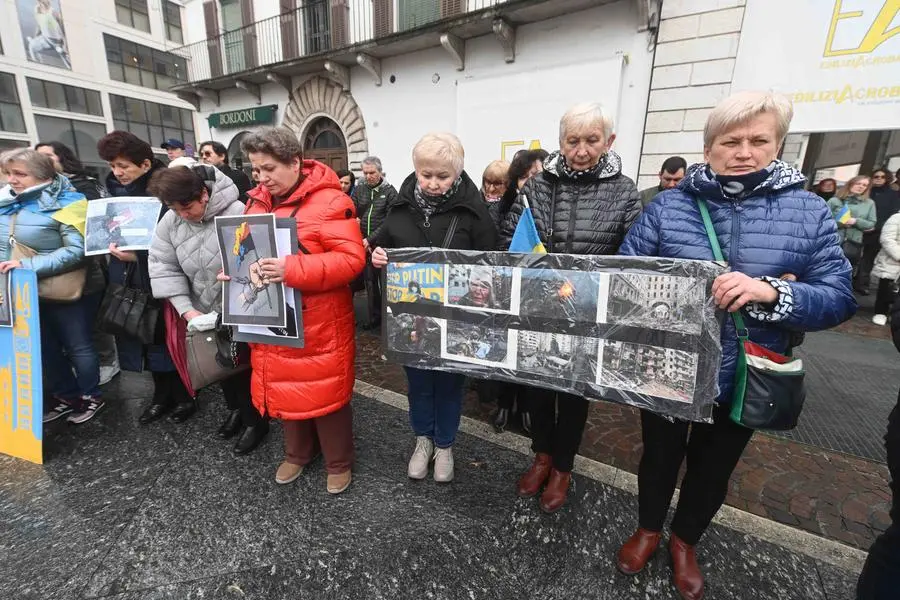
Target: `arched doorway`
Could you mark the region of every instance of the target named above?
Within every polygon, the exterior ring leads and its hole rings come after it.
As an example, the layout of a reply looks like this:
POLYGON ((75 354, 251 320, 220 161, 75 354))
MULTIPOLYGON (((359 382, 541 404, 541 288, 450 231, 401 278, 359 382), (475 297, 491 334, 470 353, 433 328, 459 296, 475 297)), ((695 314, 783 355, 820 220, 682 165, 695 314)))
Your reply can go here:
POLYGON ((249 177, 251 176, 251 166, 248 156, 241 151, 241 142, 249 133, 247 130, 234 136, 229 144, 227 148, 230 166, 236 169, 241 170, 249 177))
POLYGON ((347 168, 348 162, 347 148, 343 133, 334 121, 326 117, 321 117, 314 120, 307 129, 303 139, 304 157, 317 160, 329 166, 336 171, 347 168))

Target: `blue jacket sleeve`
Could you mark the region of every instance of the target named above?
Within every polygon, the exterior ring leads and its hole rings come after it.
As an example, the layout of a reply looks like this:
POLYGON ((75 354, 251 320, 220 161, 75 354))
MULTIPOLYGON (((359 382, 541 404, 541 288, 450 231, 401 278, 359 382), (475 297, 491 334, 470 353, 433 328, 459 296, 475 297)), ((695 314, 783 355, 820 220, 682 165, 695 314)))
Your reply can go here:
POLYGON ((852 317, 858 308, 852 290, 851 275, 852 269, 839 244, 836 224, 828 207, 821 207, 816 249, 809 261, 809 266, 806 272, 799 276, 798 281, 790 283, 793 296, 794 306, 782 324, 793 329, 808 331, 815 331, 833 327, 852 317))
POLYGON ((660 213, 663 204, 655 201, 646 207, 629 230, 619 250, 619 255, 638 256, 658 256, 659 252, 660 224, 660 213))
POLYGON ((56 275, 73 270, 79 267, 85 258, 84 239, 80 232, 75 227, 54 221, 57 226, 62 243, 61 247, 50 253, 38 255, 21 261, 23 268, 35 271, 39 279, 56 275))

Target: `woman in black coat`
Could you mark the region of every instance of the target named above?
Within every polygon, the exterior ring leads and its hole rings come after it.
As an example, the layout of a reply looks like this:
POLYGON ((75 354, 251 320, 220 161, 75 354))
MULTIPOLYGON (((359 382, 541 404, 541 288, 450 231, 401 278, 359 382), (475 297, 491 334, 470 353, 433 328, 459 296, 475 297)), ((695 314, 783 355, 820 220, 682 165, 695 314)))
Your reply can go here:
MULTIPOLYGON (((375 240, 372 261, 373 267, 382 268, 389 262, 387 248, 418 247, 440 247, 463 250, 494 250, 496 246, 496 230, 478 187, 463 170, 464 150, 457 137, 448 133, 426 134, 413 149, 414 172, 402 184, 397 200, 390 206, 388 215, 375 240)), ((423 479, 427 476, 429 463, 434 460, 434 479, 438 482, 451 482, 454 475, 452 446, 460 423, 465 376, 453 373, 406 367, 411 424, 416 437, 416 445, 408 466, 408 476, 413 479, 423 479)))
MULTIPOLYGON (((615 138, 612 121, 600 104, 580 104, 567 111, 560 122, 560 151, 550 155, 544 162, 544 169, 526 182, 510 209, 500 232, 507 248, 524 208, 524 198, 528 199, 541 241, 548 252, 593 255, 615 255, 627 232, 641 211, 640 195, 633 181, 622 174, 620 157, 609 149, 615 138)), ((530 387, 529 406, 532 418, 532 449, 536 454, 532 467, 519 479, 518 492, 521 497, 533 497, 546 485, 539 504, 547 513, 556 511, 564 504, 571 478, 571 472, 581 441, 588 414, 588 401, 581 396, 530 387)))
MULTIPOLYGON (((195 402, 186 389, 168 352, 165 341, 165 321, 160 310, 154 343, 146 345, 135 339, 117 337, 120 367, 124 370, 142 372, 146 367, 153 375, 154 389, 152 400, 139 419, 142 424, 153 422, 171 410, 170 420, 180 424, 196 411, 195 402)), ((155 159, 150 145, 129 132, 115 131, 103 137, 98 143, 98 154, 109 163, 111 172, 106 181, 107 190, 112 197, 148 197, 147 186, 154 172, 166 168, 161 161, 155 159)), ((152 292, 148 267, 149 251, 120 251, 111 243, 109 272, 110 282, 125 282, 127 272, 131 272, 129 286, 148 292, 152 292)), ((159 218, 167 211, 164 205, 159 218)))

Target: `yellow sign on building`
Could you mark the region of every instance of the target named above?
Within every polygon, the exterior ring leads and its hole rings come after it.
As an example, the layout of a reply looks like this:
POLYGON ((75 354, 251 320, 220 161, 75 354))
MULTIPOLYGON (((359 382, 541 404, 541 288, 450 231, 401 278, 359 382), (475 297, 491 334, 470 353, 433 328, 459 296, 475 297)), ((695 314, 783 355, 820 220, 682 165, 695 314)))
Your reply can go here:
POLYGON ((12 272, 11 298, 13 305, 13 327, 0 327, 0 452, 40 464, 43 462, 42 441, 42 372, 37 282, 34 272, 15 268, 12 272))

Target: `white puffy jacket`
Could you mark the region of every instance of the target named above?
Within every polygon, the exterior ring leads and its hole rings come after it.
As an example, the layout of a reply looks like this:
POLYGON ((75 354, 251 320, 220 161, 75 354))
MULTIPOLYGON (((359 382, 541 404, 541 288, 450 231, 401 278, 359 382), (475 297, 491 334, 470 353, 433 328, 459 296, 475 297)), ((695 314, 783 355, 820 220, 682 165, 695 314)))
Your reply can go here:
POLYGON ((884 225, 880 238, 881 249, 876 258, 870 276, 881 279, 890 279, 895 280, 900 278, 900 212, 890 217, 884 225))

